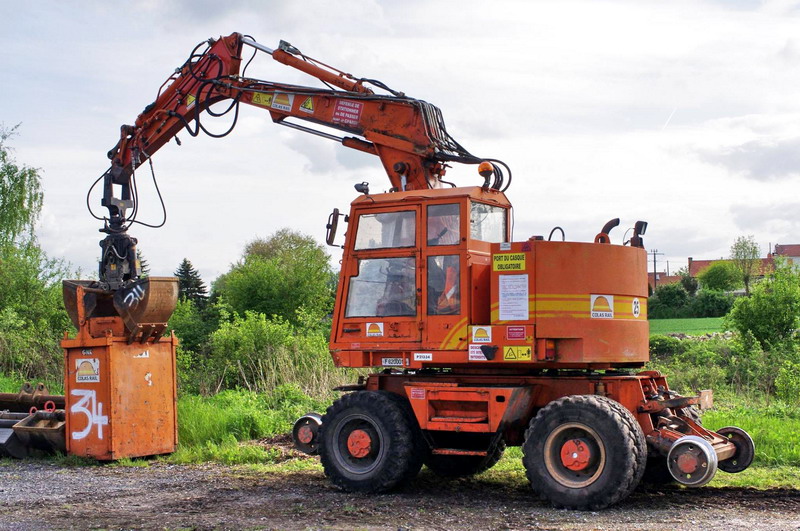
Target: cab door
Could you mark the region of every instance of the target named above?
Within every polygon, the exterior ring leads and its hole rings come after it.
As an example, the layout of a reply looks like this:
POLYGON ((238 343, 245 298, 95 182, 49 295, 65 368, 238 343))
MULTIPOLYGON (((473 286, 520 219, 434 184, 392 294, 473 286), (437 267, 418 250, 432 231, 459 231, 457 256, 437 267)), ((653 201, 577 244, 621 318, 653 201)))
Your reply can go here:
POLYGON ((465 200, 450 199, 446 201, 426 204, 423 208, 424 212, 423 243, 422 247, 425 324, 425 347, 434 350, 442 350, 455 349, 464 335, 463 331, 467 325, 466 316, 469 301, 465 299, 468 295, 464 280, 466 249, 465 200))
POLYGON ((354 349, 368 350, 395 349, 400 348, 399 343, 419 343, 421 339, 422 318, 421 259, 419 248, 420 207, 416 205, 404 205, 400 207, 360 209, 349 223, 354 224, 355 236, 350 238, 343 268, 345 274, 341 278, 345 284, 341 292, 343 296, 335 338, 337 342, 350 343, 354 349))

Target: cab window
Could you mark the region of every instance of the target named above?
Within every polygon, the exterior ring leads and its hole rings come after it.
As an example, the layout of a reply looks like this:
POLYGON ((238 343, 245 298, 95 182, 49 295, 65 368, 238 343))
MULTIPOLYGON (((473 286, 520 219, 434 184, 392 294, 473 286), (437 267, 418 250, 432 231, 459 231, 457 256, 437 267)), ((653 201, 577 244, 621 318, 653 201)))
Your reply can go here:
POLYGON ((415 211, 402 211, 395 212, 360 214, 355 244, 355 250, 412 247, 416 245, 416 238, 415 211))
POLYGON ((428 246, 449 245, 460 243, 460 227, 459 204, 441 204, 427 206, 427 242, 428 246))
POLYGON ((470 212, 470 235, 472 239, 493 243, 501 243, 506 242, 507 226, 507 209, 500 207, 482 203, 472 202, 470 212))
POLYGON ((427 260, 427 309, 428 315, 451 315, 460 313, 460 288, 459 255, 444 255, 442 256, 430 256, 427 260))
POLYGON ((359 260, 359 274, 350 278, 349 291, 345 317, 412 316, 416 316, 416 261, 414 257, 401 257, 399 258, 380 258, 359 260))

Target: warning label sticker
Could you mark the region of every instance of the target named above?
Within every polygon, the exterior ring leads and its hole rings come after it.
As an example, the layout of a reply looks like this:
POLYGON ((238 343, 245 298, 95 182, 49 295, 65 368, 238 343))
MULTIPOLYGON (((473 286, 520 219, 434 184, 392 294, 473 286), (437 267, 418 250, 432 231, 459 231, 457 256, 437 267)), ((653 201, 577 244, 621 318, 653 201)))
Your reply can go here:
POLYGON ((185 103, 187 110, 192 109, 194 106, 196 101, 196 97, 194 95, 190 94, 186 96, 185 103))
POLYGON ((382 337, 384 334, 384 324, 381 322, 369 322, 366 326, 366 337, 382 337))
POLYGON ((314 112, 314 104, 313 97, 309 96, 300 104, 299 110, 310 114, 314 112))
POLYGON ((99 369, 100 365, 100 360, 96 358, 90 358, 86 359, 80 359, 76 360, 76 382, 79 383, 92 382, 96 383, 100 381, 99 369))
POLYGON ((426 394, 426 390, 423 388, 413 388, 413 386, 410 390, 410 398, 413 399, 423 399, 424 401, 426 394))
POLYGON ((483 353, 482 354, 481 345, 471 344, 469 346, 469 361, 487 361, 487 359, 483 353))
POLYGON ((503 349, 503 359, 506 361, 531 361, 532 357, 532 350, 530 346, 505 346, 503 349))
POLYGON ((614 319, 614 299, 613 295, 591 295, 591 301, 590 305, 591 311, 591 318, 596 319, 614 319))
POLYGON ((493 271, 501 271, 505 272, 512 271, 524 271, 526 268, 526 253, 503 253, 501 254, 494 254, 492 258, 493 264, 493 271))
POLYGON ((255 93, 252 97, 252 103, 258 105, 269 107, 272 105, 273 99, 273 94, 255 93))
POLYGON ((511 340, 522 340, 526 339, 526 330, 524 326, 506 326, 506 339, 511 340))
POLYGON ((294 98, 294 94, 276 93, 273 99, 271 107, 272 108, 285 111, 291 111, 292 106, 294 98))
POLYGON ((360 124, 359 123, 364 104, 361 102, 346 100, 337 100, 332 119, 332 122, 339 123, 356 127, 360 124))
POLYGON ((472 343, 490 343, 492 340, 492 328, 489 326, 484 327, 480 326, 472 326, 472 343))

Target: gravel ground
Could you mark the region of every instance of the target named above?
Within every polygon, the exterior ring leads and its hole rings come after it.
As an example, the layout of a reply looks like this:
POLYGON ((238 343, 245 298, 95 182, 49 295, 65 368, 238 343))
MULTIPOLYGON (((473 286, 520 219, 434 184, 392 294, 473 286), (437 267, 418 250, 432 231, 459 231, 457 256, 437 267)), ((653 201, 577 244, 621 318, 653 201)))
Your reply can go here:
POLYGON ((518 482, 502 486, 479 478, 445 481, 424 470, 413 484, 401 492, 376 496, 356 495, 341 492, 330 485, 317 469, 294 472, 256 472, 251 468, 216 465, 184 466, 155 463, 146 468, 101 466, 65 467, 44 461, 0 461, 0 529, 26 530, 87 528, 140 529, 458 529, 800 529, 800 490, 702 489, 693 490, 678 488, 636 493, 617 506, 600 512, 556 511, 534 497, 529 489, 518 482))

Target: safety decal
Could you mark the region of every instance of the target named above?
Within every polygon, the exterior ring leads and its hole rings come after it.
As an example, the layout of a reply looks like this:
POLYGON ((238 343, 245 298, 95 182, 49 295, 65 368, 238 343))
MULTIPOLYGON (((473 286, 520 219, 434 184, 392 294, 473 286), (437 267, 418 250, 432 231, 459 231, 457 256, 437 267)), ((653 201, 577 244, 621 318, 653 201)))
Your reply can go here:
POLYGON ((503 253, 499 254, 494 254, 492 258, 493 264, 493 271, 501 271, 505 272, 512 271, 524 271, 526 268, 526 257, 525 253, 503 253))
POLYGON ((634 298, 632 301, 632 313, 634 317, 635 318, 639 318, 639 317, 641 313, 641 304, 638 298, 634 298))
POLYGON ((614 299, 613 295, 591 295, 590 308, 591 309, 590 316, 594 319, 614 319, 614 299))
POLYGON ((487 361, 487 359, 483 353, 481 349, 481 345, 473 344, 469 344, 469 361, 487 361))
POLYGON ((186 96, 185 103, 187 110, 189 110, 193 108, 195 104, 196 100, 195 96, 191 94, 190 94, 186 96))
POLYGON ((500 250, 503 251, 510 251, 511 249, 511 243, 509 242, 501 242, 500 245, 500 250))
POLYGON ((432 353, 414 353, 413 356, 414 361, 432 361, 433 357, 432 353))
POLYGON ((492 328, 489 326, 472 326, 472 343, 490 343, 492 340, 492 328))
POLYGON ((384 334, 384 323, 380 322, 369 322, 366 326, 366 337, 382 337, 384 334))
POLYGON ((76 383, 94 382, 95 383, 100 382, 100 373, 99 375, 100 360, 96 358, 91 358, 87 359, 82 359, 76 360, 76 383))
POLYGON ((294 98, 293 94, 280 93, 276 93, 273 99, 271 107, 272 108, 284 111, 291 111, 292 106, 294 98))
POLYGON ((299 105, 299 110, 310 114, 314 112, 314 104, 313 97, 309 96, 299 105))
POLYGON ((332 119, 332 122, 357 127, 359 123, 364 104, 362 102, 339 99, 336 102, 332 119))
POLYGON ((426 390, 423 388, 413 388, 413 386, 410 390, 410 398, 413 399, 423 399, 424 401, 426 394, 426 390))
POLYGON ((506 361, 531 361, 532 357, 532 350, 530 346, 505 346, 503 349, 503 359, 506 361))
POLYGON ((254 93, 252 97, 252 103, 258 105, 268 107, 272 106, 273 100, 273 95, 271 94, 258 93, 254 93))
POLYGON ((526 340, 526 330, 524 326, 506 326, 506 340, 526 340))
POLYGON ((403 358, 394 357, 392 358, 382 358, 381 366, 389 367, 403 367, 403 358))

